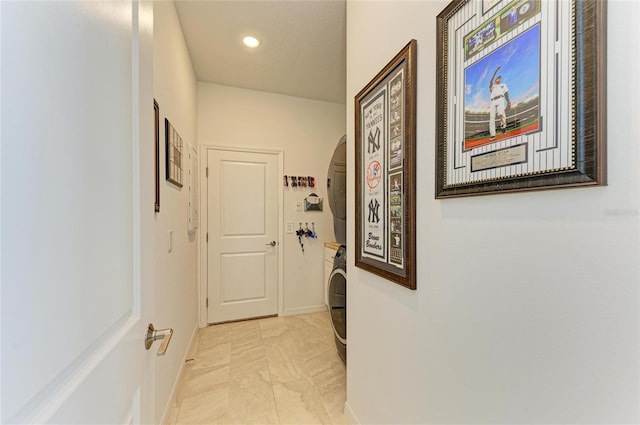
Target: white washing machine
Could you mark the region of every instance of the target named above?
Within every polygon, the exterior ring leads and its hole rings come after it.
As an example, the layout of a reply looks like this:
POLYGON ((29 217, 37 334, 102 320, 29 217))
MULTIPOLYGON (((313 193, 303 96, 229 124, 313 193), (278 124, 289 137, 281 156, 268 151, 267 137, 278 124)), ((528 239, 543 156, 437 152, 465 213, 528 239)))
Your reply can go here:
POLYGON ((335 255, 340 246, 340 244, 336 242, 325 242, 324 247, 324 302, 327 308, 329 304, 328 299, 328 294, 329 278, 333 269, 334 265, 334 261, 335 255))
POLYGON ((334 221, 334 233, 337 241, 340 245, 334 256, 330 275, 327 280, 327 290, 325 299, 327 303, 338 352, 346 366, 346 286, 347 282, 346 269, 346 192, 347 169, 346 158, 346 134, 339 141, 334 151, 329 167, 327 178, 327 194, 334 221))
POLYGON ((345 246, 341 246, 335 254, 333 270, 329 278, 328 287, 328 305, 330 317, 330 321, 334 332, 336 346, 339 355, 346 366, 347 355, 346 351, 347 339, 347 304, 346 306, 347 294, 346 255, 347 251, 345 246))

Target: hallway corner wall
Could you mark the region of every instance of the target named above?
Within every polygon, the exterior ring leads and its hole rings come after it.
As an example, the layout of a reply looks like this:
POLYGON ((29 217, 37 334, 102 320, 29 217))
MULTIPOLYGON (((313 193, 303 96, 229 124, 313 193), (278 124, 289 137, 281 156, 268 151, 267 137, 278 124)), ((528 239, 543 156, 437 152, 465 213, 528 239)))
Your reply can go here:
MULTIPOLYGON (((640 192, 640 138, 634 94, 640 93, 640 49, 629 49, 629 40, 640 39, 640 1, 608 0, 607 57, 607 126, 608 186, 491 195, 440 200, 434 199, 436 147, 437 28, 436 17, 451 1, 347 1, 347 99, 352 99, 412 38, 417 40, 416 224, 417 256, 417 290, 411 291, 354 266, 354 222, 348 222, 349 252, 347 410, 361 424, 464 424, 638 423, 639 372, 640 192)), ((347 108, 348 166, 354 165, 354 110, 347 108)), ((347 196, 353 201, 355 192, 354 181, 349 179, 347 196)), ((348 218, 354 217, 354 202, 348 202, 348 218)))
POLYGON ((155 365, 156 386, 155 403, 156 424, 161 421, 187 353, 197 322, 197 245, 199 241, 199 230, 191 234, 187 230, 187 205, 188 201, 187 174, 187 145, 197 147, 196 79, 175 7, 172 1, 154 2, 154 96, 159 105, 160 121, 160 212, 156 213, 156 309, 154 317, 155 325, 160 328, 170 327, 175 330, 166 356, 157 358, 155 365), (183 139, 183 178, 184 186, 180 188, 165 179, 165 117, 183 139), (173 246, 169 253, 169 231, 173 233, 173 246))

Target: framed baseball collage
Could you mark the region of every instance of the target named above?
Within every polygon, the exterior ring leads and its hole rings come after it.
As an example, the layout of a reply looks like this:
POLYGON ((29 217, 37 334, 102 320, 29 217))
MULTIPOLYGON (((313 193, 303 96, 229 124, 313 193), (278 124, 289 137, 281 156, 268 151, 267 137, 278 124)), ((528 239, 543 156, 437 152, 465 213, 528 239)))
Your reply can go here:
POLYGON ((356 266, 369 271, 410 289, 416 289, 415 248, 415 151, 416 115, 416 59, 417 41, 411 40, 355 98, 356 202, 356 266))
POLYGON ((436 161, 436 198, 457 197, 502 192, 606 184, 606 54, 606 0, 454 0, 437 17, 438 52, 437 56, 436 161))

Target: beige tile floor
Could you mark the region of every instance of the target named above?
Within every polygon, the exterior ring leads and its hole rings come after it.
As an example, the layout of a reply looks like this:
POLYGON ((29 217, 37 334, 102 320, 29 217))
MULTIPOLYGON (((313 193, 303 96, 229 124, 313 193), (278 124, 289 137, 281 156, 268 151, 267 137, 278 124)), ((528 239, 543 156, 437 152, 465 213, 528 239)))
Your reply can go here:
POLYGON ((346 370, 336 351, 328 312, 295 316, 260 319, 212 326, 199 330, 192 352, 193 361, 187 363, 183 377, 177 391, 174 406, 169 417, 169 424, 294 424, 298 425, 317 424, 349 424, 343 412, 346 395, 346 370))

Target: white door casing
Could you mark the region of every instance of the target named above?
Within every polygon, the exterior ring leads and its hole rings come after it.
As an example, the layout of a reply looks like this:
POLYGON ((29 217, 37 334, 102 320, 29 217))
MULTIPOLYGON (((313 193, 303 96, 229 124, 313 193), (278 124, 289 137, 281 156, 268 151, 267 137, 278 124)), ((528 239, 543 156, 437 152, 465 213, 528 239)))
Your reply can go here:
POLYGON ((144 335, 153 310, 154 249, 153 232, 153 4, 149 2, 5 2, 0 2, 2 34, 2 101, 1 165, 2 351, 2 423, 153 423, 153 374, 156 345, 149 352, 144 349, 144 335))
POLYGON ((207 290, 209 301, 207 312, 207 323, 215 323, 278 314, 279 236, 279 170, 280 154, 276 152, 267 152, 215 149, 207 149, 207 165, 209 169, 207 180, 207 217, 209 240, 207 247, 207 290))

